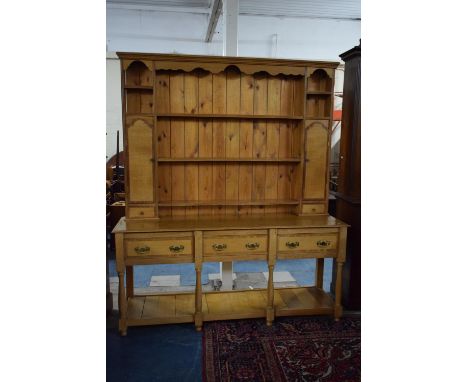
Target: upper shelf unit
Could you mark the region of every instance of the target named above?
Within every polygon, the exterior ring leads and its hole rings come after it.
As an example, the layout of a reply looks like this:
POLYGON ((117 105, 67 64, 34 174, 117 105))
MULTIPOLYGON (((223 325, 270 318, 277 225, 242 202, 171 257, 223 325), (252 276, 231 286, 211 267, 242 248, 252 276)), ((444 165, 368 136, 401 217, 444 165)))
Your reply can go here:
POLYGON ((306 99, 306 118, 313 119, 329 119, 330 115, 333 95, 332 90, 333 83, 332 79, 324 69, 317 69, 307 78, 306 99))
POLYGON ((316 69, 307 79, 307 87, 306 91, 309 93, 318 93, 316 92, 322 93, 322 92, 330 94, 332 91, 332 78, 330 78, 325 70, 321 69, 316 69))
POLYGON ((328 146, 333 100, 334 72, 339 63, 315 61, 261 59, 232 57, 170 55, 124 53, 120 55, 122 68, 123 110, 125 130, 125 146, 129 165, 126 180, 128 218, 162 218, 172 216, 304 214, 325 213, 327 203, 327 180, 328 146))
POLYGON ((152 65, 141 61, 133 61, 128 67, 125 71, 125 76, 124 81, 125 87, 148 88, 153 89, 153 74, 152 65))
POLYGON ((153 114, 154 110, 153 89, 154 77, 151 63, 147 63, 140 61, 133 61, 124 72, 124 85, 126 104, 126 115, 135 114, 153 114))

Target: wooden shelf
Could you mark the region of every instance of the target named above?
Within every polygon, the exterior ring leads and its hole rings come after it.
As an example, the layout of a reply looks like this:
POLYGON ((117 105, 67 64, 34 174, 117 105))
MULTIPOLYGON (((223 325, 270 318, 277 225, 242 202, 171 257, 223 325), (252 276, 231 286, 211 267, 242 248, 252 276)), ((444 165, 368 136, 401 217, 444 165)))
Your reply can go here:
POLYGON ((261 119, 284 120, 302 120, 303 116, 276 115, 253 115, 231 114, 198 114, 176 113, 160 113, 155 116, 158 117, 181 118, 213 118, 236 119, 261 119))
POLYGON ((137 85, 125 85, 124 88, 127 89, 144 90, 153 90, 153 86, 137 85))
MULTIPOLYGON (((146 296, 136 296, 128 299, 128 325, 133 326, 155 324, 192 322, 195 311, 195 293, 171 294, 165 294, 146 296)), ((217 292, 205 292, 202 296, 202 304, 203 320, 208 321, 226 319, 234 319, 257 318, 265 317, 265 310, 267 306, 267 290, 263 289, 252 290, 217 292)), ((294 287, 292 288, 279 288, 274 290, 274 300, 275 316, 285 316, 303 314, 333 314, 333 300, 329 294, 316 287, 294 287)))
POLYGON ((150 113, 126 113, 126 117, 154 117, 154 114, 150 113))
POLYGON ((326 91, 307 91, 306 94, 309 95, 332 95, 332 92, 326 91))
POLYGON ((286 288, 276 289, 274 292, 274 297, 275 315, 278 316, 309 315, 320 314, 332 314, 334 309, 334 303, 330 294, 316 287, 304 287, 300 288, 286 288))
POLYGON ((310 115, 312 116, 306 116, 305 119, 308 120, 330 120, 330 116, 314 116, 310 115))
POLYGON ((175 162, 190 162, 188 163, 195 162, 237 162, 260 163, 300 163, 302 159, 298 158, 285 158, 281 159, 261 158, 159 158, 158 162, 174 163, 175 162))
POLYGON ((300 201, 296 200, 276 200, 246 200, 245 201, 239 200, 221 200, 215 201, 181 201, 164 201, 157 203, 161 207, 179 207, 202 206, 237 206, 241 205, 246 206, 288 205, 298 205, 300 201))

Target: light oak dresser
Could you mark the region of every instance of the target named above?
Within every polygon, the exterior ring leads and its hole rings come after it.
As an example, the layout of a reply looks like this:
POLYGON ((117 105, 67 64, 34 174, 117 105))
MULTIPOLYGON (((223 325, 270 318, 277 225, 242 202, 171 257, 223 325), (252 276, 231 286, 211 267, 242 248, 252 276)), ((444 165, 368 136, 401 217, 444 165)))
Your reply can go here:
POLYGON ((199 331, 204 321, 264 317, 270 326, 276 316, 331 314, 338 320, 342 314, 341 299, 342 270, 346 254, 346 224, 328 215, 328 160, 333 107, 334 72, 338 64, 334 62, 155 54, 118 53, 121 63, 125 156, 126 215, 115 227, 117 273, 119 277, 119 331, 125 336, 128 326, 192 322, 199 331), (237 261, 262 260, 268 264, 269 275, 267 289, 203 292, 201 282, 202 267, 205 262, 237 261), (165 293, 143 296, 133 294, 133 265, 172 263, 193 263, 196 275, 195 292, 165 293), (315 286, 274 289, 272 276, 277 259, 316 258, 315 286), (324 258, 333 258, 336 263, 334 297, 323 290, 324 258))

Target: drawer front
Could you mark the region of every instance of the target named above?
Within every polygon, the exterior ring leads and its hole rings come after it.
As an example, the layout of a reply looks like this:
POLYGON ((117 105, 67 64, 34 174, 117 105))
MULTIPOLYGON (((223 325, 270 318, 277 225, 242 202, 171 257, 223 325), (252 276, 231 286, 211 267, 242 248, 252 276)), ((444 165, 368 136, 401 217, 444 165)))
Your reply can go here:
POLYGON ((254 231, 250 231, 247 233, 228 233, 218 232, 214 233, 212 232, 205 236, 203 240, 203 251, 204 255, 242 254, 266 254, 268 250, 268 237, 266 231, 264 234, 261 230, 258 234, 254 231))
POLYGON ((324 214, 325 212, 325 205, 323 204, 303 204, 302 207, 302 213, 305 214, 324 214))
POLYGON ((154 207, 129 207, 128 210, 128 218, 150 218, 154 217, 154 207))
POLYGON ((277 248, 278 252, 296 252, 309 251, 307 252, 316 251, 323 251, 336 250, 337 247, 338 235, 334 233, 313 233, 309 234, 298 234, 282 235, 278 236, 278 246, 277 248))
POLYGON ((128 257, 139 257, 168 255, 176 257, 181 256, 192 255, 193 251, 193 241, 191 235, 178 235, 176 236, 166 236, 147 238, 130 238, 126 240, 126 253, 128 257))

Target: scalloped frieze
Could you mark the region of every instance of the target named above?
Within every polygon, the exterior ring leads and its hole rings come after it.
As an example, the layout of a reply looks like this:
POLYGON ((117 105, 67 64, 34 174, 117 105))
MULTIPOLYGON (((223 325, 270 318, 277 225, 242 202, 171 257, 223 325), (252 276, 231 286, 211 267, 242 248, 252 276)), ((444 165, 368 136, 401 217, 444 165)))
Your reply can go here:
POLYGON ((310 67, 308 68, 307 69, 307 75, 308 77, 313 75, 316 71, 320 70, 325 72, 328 76, 328 77, 333 78, 334 73, 334 69, 329 68, 315 67, 310 67))
POLYGON ((241 72, 250 75, 261 72, 266 72, 274 76, 282 74, 283 75, 304 75, 304 68, 298 67, 292 67, 268 65, 237 64, 227 63, 192 62, 158 61, 154 62, 155 70, 180 70, 188 72, 198 69, 204 70, 216 74, 224 71, 229 67, 236 67, 241 72))
POLYGON ((123 60, 123 61, 122 65, 124 70, 127 70, 133 63, 138 62, 143 63, 148 69, 148 70, 152 71, 153 65, 152 61, 146 60, 123 60))

